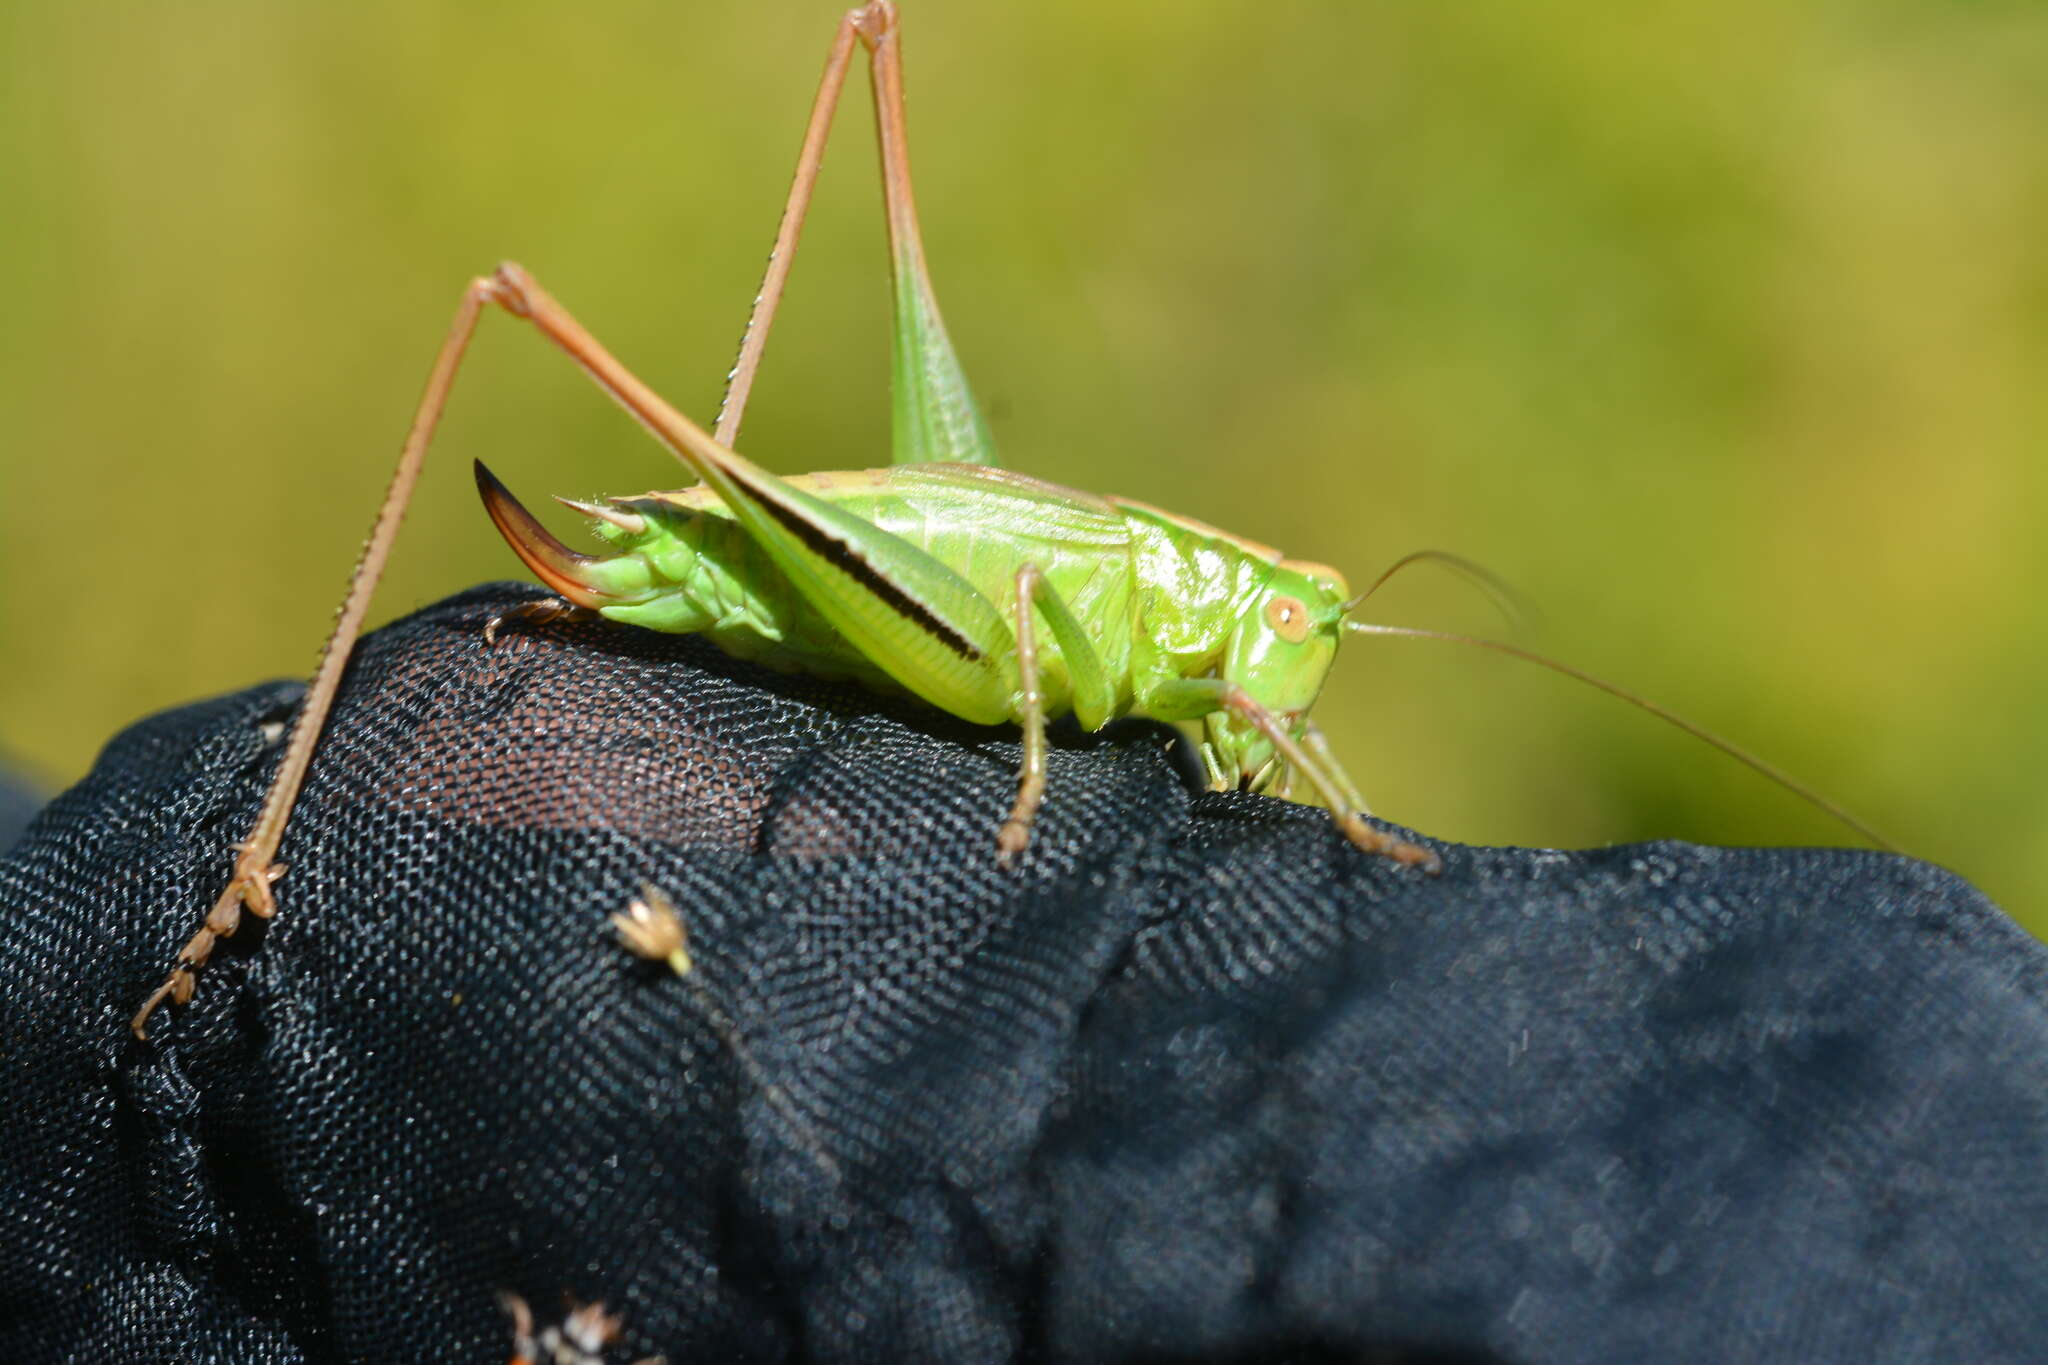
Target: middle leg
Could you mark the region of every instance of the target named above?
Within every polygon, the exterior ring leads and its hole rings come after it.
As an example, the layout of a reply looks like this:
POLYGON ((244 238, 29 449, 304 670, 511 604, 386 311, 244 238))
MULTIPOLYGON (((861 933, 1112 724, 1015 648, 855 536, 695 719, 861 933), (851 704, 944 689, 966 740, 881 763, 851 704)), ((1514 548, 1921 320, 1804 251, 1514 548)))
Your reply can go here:
POLYGON ((1042 581, 1042 572, 1035 563, 1026 562, 1015 575, 1015 637, 1023 731, 1023 753, 1016 800, 998 835, 999 856, 1006 862, 1028 847, 1031 829, 1044 796, 1046 781, 1045 703, 1040 679, 1033 605, 1042 581))

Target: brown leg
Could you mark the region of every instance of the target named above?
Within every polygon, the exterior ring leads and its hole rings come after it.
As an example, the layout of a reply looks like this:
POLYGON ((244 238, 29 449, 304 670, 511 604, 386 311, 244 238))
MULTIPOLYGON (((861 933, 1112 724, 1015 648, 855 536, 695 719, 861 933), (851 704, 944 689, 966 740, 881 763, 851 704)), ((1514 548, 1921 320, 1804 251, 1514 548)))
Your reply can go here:
POLYGON ((859 27, 872 5, 845 14, 840 20, 810 114, 793 179, 764 276, 755 299, 715 422, 714 437, 722 446, 732 447, 739 431, 750 392, 795 255, 807 211, 821 167, 831 125, 859 27))
POLYGON ((274 857, 377 580, 418 477, 420 465, 483 306, 492 303, 529 320, 668 447, 679 452, 700 446, 710 438, 621 364, 517 265, 507 262, 491 276, 474 281, 465 292, 449 335, 443 344, 370 539, 352 577, 347 598, 291 735, 284 758, 249 837, 243 841, 230 883, 176 961, 173 970, 130 1022, 139 1039, 152 1012, 167 999, 183 1005, 192 997, 194 970, 208 959, 216 941, 238 928, 242 909, 266 917, 275 910, 268 886, 281 872, 274 857))
MULTIPOLYGON (((1358 788, 1338 762, 1324 734, 1313 720, 1307 720, 1304 727, 1303 742, 1309 753, 1334 776, 1348 806, 1359 814, 1371 814, 1370 809, 1358 788)), ((1285 796, 1284 790, 1278 794, 1285 796)))
POLYGON ((1345 791, 1351 784, 1334 762, 1310 754, 1294 739, 1281 719, 1255 701, 1239 687, 1231 685, 1222 694, 1223 705, 1248 720, 1262 732, 1294 769, 1308 778, 1327 807, 1341 832, 1358 848, 1434 874, 1441 871, 1441 861, 1434 852, 1373 829, 1363 821, 1345 791))
POLYGON ((131 1031, 142 1039, 151 1013, 167 999, 182 1005, 192 999, 195 969, 207 960, 216 942, 236 931, 243 910, 265 919, 276 911, 270 885, 284 872, 275 855, 366 612, 416 484, 427 448, 484 303, 499 300, 500 286, 494 279, 477 279, 465 291, 448 334, 441 347, 368 540, 354 568, 340 612, 291 731, 283 759, 248 835, 236 847, 238 855, 228 883, 197 931, 180 952, 172 971, 131 1020, 131 1031))
POLYGON ((1042 573, 1035 563, 1026 562, 1015 576, 1015 636, 1023 715, 1023 755, 1015 803, 998 836, 999 855, 1005 862, 1028 847, 1031 829, 1044 796, 1046 784, 1046 752, 1044 698, 1040 686, 1035 635, 1034 600, 1042 573))
POLYGON ((891 0, 873 0, 841 16, 806 126, 794 175, 761 285, 758 290, 711 434, 720 445, 734 449, 751 390, 795 256, 856 40, 869 49, 882 167, 885 208, 898 307, 918 308, 936 320, 939 312, 930 282, 912 191, 908 160, 897 11, 891 0))
MULTIPOLYGON (((184 1005, 194 994, 194 971, 208 959, 217 940, 234 934, 243 911, 266 918, 276 911, 270 887, 284 870, 274 859, 343 673, 419 476, 426 450, 484 304, 495 303, 532 320, 670 447, 704 434, 635 379, 517 267, 509 264, 468 287, 438 355, 369 538, 349 580, 346 596, 290 735, 285 754, 249 835, 240 843, 229 883, 177 958, 173 970, 130 1020, 135 1037, 144 1038, 150 1015, 166 1000, 184 1005)), ((872 50, 880 125, 891 241, 899 272, 906 262, 928 297, 904 151, 900 67, 895 46, 896 12, 889 0, 872 0, 843 16, 828 57, 785 212, 718 421, 719 444, 728 446, 736 433, 791 263, 823 154, 826 136, 856 38, 872 50)), ((488 623, 487 642, 501 622, 527 615, 520 610, 488 623)), ((548 604, 535 604, 534 613, 550 612, 548 604)))

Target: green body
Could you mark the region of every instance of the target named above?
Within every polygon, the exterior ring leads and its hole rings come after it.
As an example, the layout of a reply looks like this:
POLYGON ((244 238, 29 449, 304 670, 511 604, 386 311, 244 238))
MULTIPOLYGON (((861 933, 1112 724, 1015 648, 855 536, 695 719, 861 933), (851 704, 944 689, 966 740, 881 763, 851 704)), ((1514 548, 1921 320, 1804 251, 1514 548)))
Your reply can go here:
MULTIPOLYGON (((1070 713, 1088 730, 1125 715, 1206 722, 1204 762, 1213 785, 1285 790, 1290 766, 1308 774, 1354 844, 1415 862, 1432 856, 1369 830, 1355 815, 1362 805, 1306 717, 1329 671, 1350 602, 1336 572, 1144 504, 1072 490, 1001 470, 931 288, 910 191, 894 8, 885 0, 872 0, 845 18, 813 117, 829 119, 840 63, 855 32, 871 51, 895 301, 891 468, 778 478, 660 401, 523 277, 500 276, 517 312, 534 318, 690 468, 699 486, 588 505, 609 553, 588 557, 561 546, 479 465, 479 485, 497 526, 534 571, 568 601, 635 626, 705 635, 731 654, 766 665, 906 692, 966 721, 1024 727, 1018 801, 998 840, 1005 855, 1022 850, 1045 784, 1045 720, 1070 713)), ((799 222, 821 143, 808 133, 784 226, 799 222)), ((744 397, 752 322, 735 372, 744 397)), ((762 295, 771 314, 777 279, 773 265, 762 295)), ((738 417, 725 410, 719 428, 731 439, 738 417)))
MULTIPOLYGON (((936 628, 913 615, 893 648, 872 651, 841 631, 786 568, 788 549, 757 537, 710 486, 609 500, 625 524, 594 522, 613 553, 581 563, 574 599, 614 620, 667 632, 704 634, 729 654, 783 670, 850 679, 878 690, 902 690, 983 724, 1025 720, 1014 625, 1018 571, 1031 562, 1085 639, 1078 669, 1056 620, 1042 620, 1038 634, 1039 705, 1048 717, 1072 712, 1090 730, 1124 714, 1187 720, 1215 708, 1174 684, 1204 678, 1238 681, 1271 710, 1293 719, 1312 704, 1333 659, 1346 585, 1328 568, 1286 560, 1275 550, 1139 503, 1082 492, 983 465, 947 463, 807 475, 774 481, 796 499, 822 504, 870 529, 852 551, 893 582, 927 580, 915 602, 937 619, 936 628), (1309 628, 1290 641, 1268 619, 1274 601, 1299 603, 1309 628), (980 657, 962 659, 962 640, 980 657)), ((1213 761, 1235 784, 1279 775, 1269 747, 1220 719, 1209 739, 1213 761)), ((904 623, 901 607, 879 613, 904 623)))

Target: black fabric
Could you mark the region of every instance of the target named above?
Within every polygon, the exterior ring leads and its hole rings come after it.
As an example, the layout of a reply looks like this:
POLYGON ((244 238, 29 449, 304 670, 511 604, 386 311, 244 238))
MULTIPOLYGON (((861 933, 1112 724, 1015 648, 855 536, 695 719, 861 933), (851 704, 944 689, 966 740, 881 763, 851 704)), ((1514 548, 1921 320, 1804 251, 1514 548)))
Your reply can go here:
POLYGON ((146 720, 115 739, 88 780, 50 805, 0 872, 7 966, 0 1002, 0 1357, 10 1362, 504 1361, 510 1337, 493 1292, 607 1302, 627 1323, 617 1360, 663 1351, 669 1361, 1994 1361, 2048 1359, 2048 1045, 2043 950, 1969 887, 1936 867, 1866 851, 1716 849, 1669 843, 1571 853, 1445 846, 1438 879, 1350 850, 1318 811, 1250 796, 1189 794, 1160 727, 1059 744, 1037 844, 1015 869, 997 865, 993 835, 1011 796, 1015 736, 726 660, 701 642, 588 623, 513 628, 489 650, 480 623, 531 591, 502 585, 454 598, 375 635, 361 650, 285 846, 280 918, 222 945, 190 1006, 161 1013, 145 1046, 125 1026, 223 882, 299 689, 275 684, 146 720), (646 880, 686 915, 699 970, 687 979, 625 953, 607 922, 646 880))

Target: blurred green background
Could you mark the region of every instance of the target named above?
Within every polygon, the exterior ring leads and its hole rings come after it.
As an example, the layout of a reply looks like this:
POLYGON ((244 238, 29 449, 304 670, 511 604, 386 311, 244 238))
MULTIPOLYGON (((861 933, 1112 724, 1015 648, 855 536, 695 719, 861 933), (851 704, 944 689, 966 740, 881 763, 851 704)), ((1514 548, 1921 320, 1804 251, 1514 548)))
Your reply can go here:
MULTIPOLYGON (((1405 550, 1440 546, 1483 560, 1541 604, 1540 647, 1638 688, 1778 761, 2048 930, 2048 618, 2048 225, 2048 6, 2025 3, 1312 3, 906 3, 911 126, 927 238, 952 331, 1014 468, 1162 503, 1368 577, 1405 550)), ((0 14, 0 744, 56 784, 79 776, 114 729, 151 710, 307 670, 462 282, 502 257, 518 258, 647 378, 708 420, 760 269, 836 8, 827 3, 12 3, 0 14)), ((1847 834, 1719 756, 1592 692, 1475 651, 1362 639, 1349 645, 1320 714, 1379 810, 1441 837, 1576 846, 1670 836, 1720 843, 1847 842, 1847 834)), ((620 492, 677 483, 672 462, 531 335, 488 318, 374 616, 379 621, 516 566, 477 508, 465 464, 480 453, 522 494, 620 492)), ((886 277, 866 90, 855 88, 742 444, 783 471, 872 464, 886 441, 886 277)), ((1419 570, 1377 600, 1381 620, 1495 630, 1470 588, 1419 570)))

